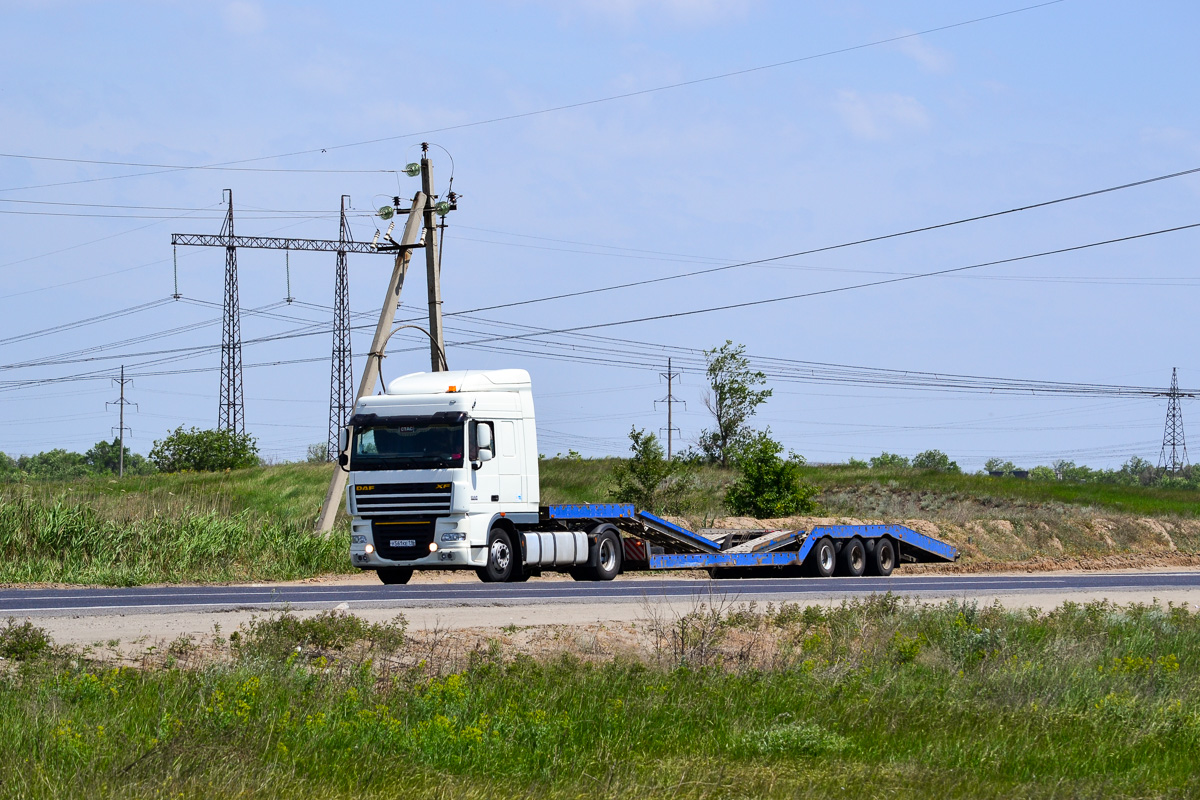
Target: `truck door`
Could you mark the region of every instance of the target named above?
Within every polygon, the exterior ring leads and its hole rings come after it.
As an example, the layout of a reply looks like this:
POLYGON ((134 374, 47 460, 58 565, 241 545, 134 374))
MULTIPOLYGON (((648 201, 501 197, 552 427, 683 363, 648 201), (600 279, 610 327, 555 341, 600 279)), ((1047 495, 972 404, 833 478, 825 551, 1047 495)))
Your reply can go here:
POLYGON ((499 476, 499 490, 502 503, 514 503, 523 501, 522 479, 523 475, 523 461, 520 455, 518 436, 515 423, 510 420, 497 421, 496 429, 498 448, 497 457, 499 476))
MULTIPOLYGON (((491 460, 482 462, 479 469, 472 469, 472 495, 471 500, 473 504, 500 504, 499 453, 491 460)), ((492 427, 492 438, 495 449, 499 450, 497 425, 491 422, 483 421, 472 421, 470 429, 470 458, 474 461, 476 454, 476 425, 492 427)))

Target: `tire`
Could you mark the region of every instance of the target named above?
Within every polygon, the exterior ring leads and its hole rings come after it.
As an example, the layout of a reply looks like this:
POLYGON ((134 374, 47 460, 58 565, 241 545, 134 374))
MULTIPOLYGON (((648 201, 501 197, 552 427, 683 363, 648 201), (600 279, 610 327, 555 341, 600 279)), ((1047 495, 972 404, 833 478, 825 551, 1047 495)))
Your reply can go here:
POLYGON ((477 569, 477 573, 483 582, 506 582, 513 579, 514 574, 520 575, 521 571, 518 564, 519 556, 514 549, 511 535, 505 530, 501 528, 493 528, 489 536, 488 554, 486 566, 477 569))
POLYGON ((864 572, 867 565, 867 555, 865 547, 861 539, 855 537, 846 542, 838 555, 837 575, 845 577, 860 577, 864 572))
POLYGON ((376 569, 377 575, 382 583, 386 585, 400 585, 407 584, 415 571, 411 568, 395 567, 376 569))
POLYGON ((870 575, 886 577, 892 573, 897 563, 897 553, 896 546, 891 539, 885 537, 878 540, 868 556, 867 563, 867 571, 870 575))
POLYGON ((836 552, 832 540, 826 537, 818 541, 811 550, 805 560, 807 564, 811 559, 810 574, 816 577, 831 577, 836 569, 836 552))
POLYGON ((590 567, 592 578, 597 581, 612 581, 621 570, 623 556, 623 546, 619 535, 614 528, 608 526, 597 532, 595 560, 595 564, 590 567))

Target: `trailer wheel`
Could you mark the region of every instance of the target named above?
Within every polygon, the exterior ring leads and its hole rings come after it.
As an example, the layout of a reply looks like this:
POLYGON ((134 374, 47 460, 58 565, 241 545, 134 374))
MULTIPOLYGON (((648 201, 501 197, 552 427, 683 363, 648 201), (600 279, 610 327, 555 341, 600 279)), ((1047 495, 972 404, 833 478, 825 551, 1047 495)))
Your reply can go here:
POLYGON ((488 553, 486 566, 476 570, 481 580, 485 582, 505 582, 511 580, 516 568, 516 558, 510 534, 502 528, 492 528, 489 537, 488 553))
POLYGON ((867 558, 865 548, 861 539, 856 537, 851 539, 843 546, 838 558, 838 568, 837 573, 842 576, 853 577, 861 576, 867 567, 867 558))
POLYGON ((878 540, 873 550, 868 557, 867 566, 870 575, 887 577, 893 572, 897 561, 895 544, 888 538, 884 537, 878 540))
POLYGON ((398 585, 407 584, 415 571, 411 568, 393 567, 377 569, 377 574, 381 582, 386 585, 398 585))
POLYGON ((827 537, 818 541, 813 547, 805 561, 811 560, 811 574, 816 577, 829 577, 833 575, 836 565, 836 552, 832 540, 827 537))

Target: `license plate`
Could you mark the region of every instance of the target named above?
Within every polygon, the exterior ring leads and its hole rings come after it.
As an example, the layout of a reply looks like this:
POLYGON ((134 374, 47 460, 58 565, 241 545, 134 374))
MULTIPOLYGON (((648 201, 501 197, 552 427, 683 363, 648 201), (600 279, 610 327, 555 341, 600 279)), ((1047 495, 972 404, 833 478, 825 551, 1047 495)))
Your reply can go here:
POLYGON ((393 548, 408 548, 415 547, 416 543, 415 539, 390 539, 390 546, 393 548))

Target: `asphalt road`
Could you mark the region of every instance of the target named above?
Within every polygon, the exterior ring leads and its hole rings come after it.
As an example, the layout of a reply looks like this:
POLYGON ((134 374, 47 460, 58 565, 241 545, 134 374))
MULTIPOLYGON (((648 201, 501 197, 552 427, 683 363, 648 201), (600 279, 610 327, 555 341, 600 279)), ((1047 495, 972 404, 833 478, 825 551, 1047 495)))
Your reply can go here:
POLYGON ((542 580, 521 584, 454 583, 389 586, 371 584, 260 586, 203 586, 97 589, 0 589, 0 616, 76 616, 189 611, 204 612, 287 607, 296 609, 329 608, 344 605, 350 608, 423 608, 581 603, 608 604, 626 602, 720 598, 727 602, 755 600, 776 602, 851 598, 890 591, 905 596, 978 598, 1000 595, 1062 595, 1104 592, 1142 594, 1148 602, 1157 592, 1200 591, 1200 571, 1179 572, 1063 573, 1009 575, 895 576, 884 578, 697 580, 642 578, 600 583, 542 580))

